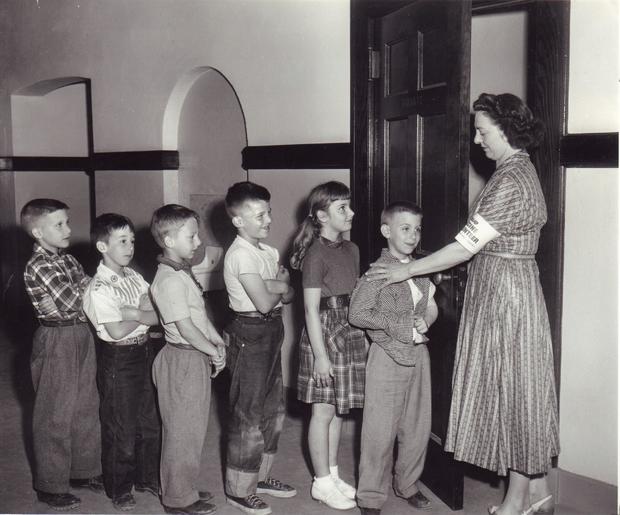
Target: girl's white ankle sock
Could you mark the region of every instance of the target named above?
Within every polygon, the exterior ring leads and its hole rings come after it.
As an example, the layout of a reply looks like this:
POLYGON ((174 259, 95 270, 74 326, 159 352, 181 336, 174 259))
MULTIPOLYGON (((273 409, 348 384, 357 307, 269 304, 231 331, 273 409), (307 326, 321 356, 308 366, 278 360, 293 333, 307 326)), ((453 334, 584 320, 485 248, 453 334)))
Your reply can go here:
POLYGON ((318 487, 327 488, 334 484, 331 475, 327 476, 319 477, 315 477, 314 480, 318 487))
POLYGON ((329 468, 331 477, 339 477, 338 471, 338 467, 337 465, 335 466, 330 466, 329 468))

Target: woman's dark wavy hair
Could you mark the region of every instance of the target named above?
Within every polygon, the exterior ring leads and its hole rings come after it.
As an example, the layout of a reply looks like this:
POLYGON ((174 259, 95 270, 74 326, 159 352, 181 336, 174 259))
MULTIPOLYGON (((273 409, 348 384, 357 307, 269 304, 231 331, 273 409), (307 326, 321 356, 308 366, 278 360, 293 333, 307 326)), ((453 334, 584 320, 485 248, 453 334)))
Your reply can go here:
POLYGON ((290 264, 293 269, 300 270, 306 253, 312 243, 320 234, 321 224, 317 215, 318 211, 327 211, 331 203, 337 200, 345 200, 350 199, 350 189, 344 184, 337 181, 329 181, 329 182, 317 185, 310 193, 307 202, 308 210, 308 214, 298 229, 293 244, 293 253, 290 259, 290 264))
POLYGON ((543 138, 545 129, 542 121, 535 117, 527 105, 518 96, 508 93, 496 95, 483 92, 473 104, 474 112, 485 112, 502 131, 513 148, 522 149, 535 148, 543 138))

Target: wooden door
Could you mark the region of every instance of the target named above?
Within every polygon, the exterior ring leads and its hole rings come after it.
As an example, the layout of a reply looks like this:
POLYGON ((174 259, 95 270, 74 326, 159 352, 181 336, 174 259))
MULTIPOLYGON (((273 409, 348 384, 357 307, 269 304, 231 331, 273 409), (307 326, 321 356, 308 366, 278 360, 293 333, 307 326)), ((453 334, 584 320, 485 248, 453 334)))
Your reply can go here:
MULTIPOLYGON (((388 202, 405 199, 416 202, 424 212, 420 252, 429 253, 451 242, 466 221, 467 215, 469 140, 469 74, 471 2, 461 2, 418 0, 376 17, 370 29, 373 42, 370 55, 371 87, 369 92, 372 132, 372 156, 369 160, 369 177, 368 202, 365 206, 354 180, 354 200, 357 213, 368 209, 368 239, 358 233, 360 246, 369 248, 368 261, 374 261, 385 244, 378 232, 380 212, 388 202)), ((466 270, 462 267, 436 276, 439 281, 436 297, 441 313, 432 329, 430 349, 432 368, 432 433, 422 482, 452 508, 461 509, 463 499, 463 476, 461 466, 443 450, 450 406, 453 363, 466 270)))

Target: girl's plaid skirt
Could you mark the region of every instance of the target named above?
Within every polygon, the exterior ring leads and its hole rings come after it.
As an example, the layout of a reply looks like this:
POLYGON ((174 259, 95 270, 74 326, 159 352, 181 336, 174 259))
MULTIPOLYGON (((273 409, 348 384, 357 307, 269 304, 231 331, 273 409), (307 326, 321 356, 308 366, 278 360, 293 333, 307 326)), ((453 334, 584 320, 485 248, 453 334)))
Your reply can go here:
POLYGON ((364 403, 365 370, 368 345, 363 331, 357 328, 351 327, 348 322, 348 307, 321 310, 320 318, 324 342, 333 370, 333 379, 329 387, 319 387, 313 379, 314 356, 305 326, 302 333, 300 343, 300 364, 297 385, 298 399, 307 403, 325 403, 335 405, 338 414, 347 414, 351 408, 362 408, 364 403))

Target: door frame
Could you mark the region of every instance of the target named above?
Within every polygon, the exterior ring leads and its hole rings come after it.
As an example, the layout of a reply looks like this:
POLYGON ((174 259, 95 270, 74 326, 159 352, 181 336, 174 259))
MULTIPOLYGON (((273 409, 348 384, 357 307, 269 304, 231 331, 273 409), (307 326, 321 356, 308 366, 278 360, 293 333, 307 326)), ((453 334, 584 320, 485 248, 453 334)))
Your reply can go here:
MULTIPOLYGON (((555 361, 555 376, 558 398, 560 393, 561 336, 564 235, 565 185, 565 171, 560 154, 560 144, 566 133, 566 117, 568 98, 569 0, 472 0, 472 15, 520 11, 528 12, 527 55, 527 103, 546 125, 547 133, 539 148, 531 153, 532 160, 538 172, 548 209, 548 221, 541 233, 537 260, 539 265, 541 282, 549 315, 555 361)), ((376 19, 410 4, 411 0, 351 0, 350 20, 351 82, 351 185, 353 209, 356 213, 356 223, 353 228, 352 238, 360 248, 361 267, 365 269, 373 257, 369 253, 373 238, 377 231, 368 207, 375 204, 372 181, 377 144, 375 140, 374 85, 370 77, 372 65, 371 52, 373 48, 373 26, 376 19)))

